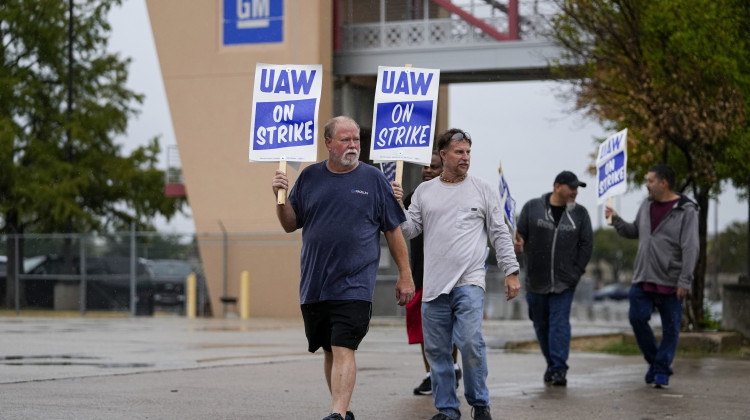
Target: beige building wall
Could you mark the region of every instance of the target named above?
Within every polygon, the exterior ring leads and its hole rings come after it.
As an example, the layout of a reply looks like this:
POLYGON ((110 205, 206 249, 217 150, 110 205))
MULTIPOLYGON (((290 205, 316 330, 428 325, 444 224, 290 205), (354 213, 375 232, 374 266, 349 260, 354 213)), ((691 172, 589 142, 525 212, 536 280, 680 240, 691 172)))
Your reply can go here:
MULTIPOLYGON (((332 0, 284 0, 283 43, 222 46, 223 0, 146 0, 181 161, 184 177, 197 233, 220 232, 222 223, 228 233, 229 242, 227 264, 227 296, 238 297, 241 272, 246 269, 250 274, 250 316, 300 316, 298 299, 300 234, 284 234, 275 215, 275 202, 270 185, 277 165, 272 163, 248 163, 249 135, 255 66, 257 62, 276 64, 323 64, 323 84, 318 123, 322 135, 322 126, 332 115, 332 0)), ((198 235, 213 314, 221 316, 224 277, 221 236, 198 235)), ((319 159, 327 156, 324 143, 320 142, 319 159)), ((290 170, 290 177, 295 180, 297 175, 290 170)))

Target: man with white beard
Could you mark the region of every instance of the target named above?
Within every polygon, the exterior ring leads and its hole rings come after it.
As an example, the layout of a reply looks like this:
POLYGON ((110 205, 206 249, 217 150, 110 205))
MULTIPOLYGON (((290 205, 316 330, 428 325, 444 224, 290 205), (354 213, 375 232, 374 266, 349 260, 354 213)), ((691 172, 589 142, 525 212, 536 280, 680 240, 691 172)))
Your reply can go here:
MULTIPOLYGON (((284 230, 290 233, 302 227, 300 300, 309 350, 312 354, 321 346, 324 351, 324 370, 333 402, 332 413, 324 419, 341 420, 353 420, 355 415, 348 409, 356 378, 355 351, 369 329, 376 274, 380 258, 380 231, 384 232, 392 256, 399 270, 399 279, 396 286, 396 301, 403 306, 414 297, 415 289, 410 270, 406 245, 399 225, 406 219, 383 172, 373 167, 359 162, 360 141, 358 124, 349 117, 339 116, 329 121, 324 128, 325 143, 329 153, 328 159, 305 168, 300 174, 284 204, 277 205, 277 215, 284 230)), ((279 189, 288 189, 289 182, 285 173, 277 170, 272 182, 272 189, 276 198, 279 189)))

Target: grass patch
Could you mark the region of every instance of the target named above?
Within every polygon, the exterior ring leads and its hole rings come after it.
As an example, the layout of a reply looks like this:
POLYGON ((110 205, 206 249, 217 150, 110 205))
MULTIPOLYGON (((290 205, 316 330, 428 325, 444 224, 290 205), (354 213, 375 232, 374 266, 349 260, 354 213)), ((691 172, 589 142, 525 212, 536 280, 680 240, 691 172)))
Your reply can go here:
POLYGON ((588 351, 598 352, 615 355, 629 356, 640 355, 641 352, 637 344, 630 343, 620 340, 607 343, 602 346, 598 348, 593 348, 588 351))

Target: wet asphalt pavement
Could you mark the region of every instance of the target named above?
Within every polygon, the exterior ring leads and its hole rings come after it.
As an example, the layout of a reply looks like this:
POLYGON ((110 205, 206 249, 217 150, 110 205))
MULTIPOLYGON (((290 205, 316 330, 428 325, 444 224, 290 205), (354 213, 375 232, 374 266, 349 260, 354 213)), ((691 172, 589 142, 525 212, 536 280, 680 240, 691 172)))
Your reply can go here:
MULTIPOLYGON (((177 317, 131 318, 48 318, 3 316, 0 320, 0 419, 322 419, 330 410, 330 398, 323 375, 323 355, 307 353, 301 319, 188 319, 177 317)), ((493 418, 532 419, 729 419, 750 418, 750 359, 730 356, 704 357, 678 357, 673 366, 675 371, 668 389, 652 389, 643 382, 646 366, 641 356, 616 356, 593 353, 571 352, 567 388, 543 386, 544 361, 538 351, 509 352, 501 349, 507 342, 534 340, 530 321, 489 321, 483 324, 488 345, 489 385, 493 418)), ((435 412, 431 396, 413 396, 412 389, 420 383, 424 373, 419 346, 408 346, 402 318, 376 318, 357 355, 358 375, 351 407, 358 419, 429 419, 435 412)), ((573 336, 626 332, 630 328, 621 322, 601 324, 573 323, 573 336)), ((461 394, 463 419, 471 419, 470 410, 461 394)))

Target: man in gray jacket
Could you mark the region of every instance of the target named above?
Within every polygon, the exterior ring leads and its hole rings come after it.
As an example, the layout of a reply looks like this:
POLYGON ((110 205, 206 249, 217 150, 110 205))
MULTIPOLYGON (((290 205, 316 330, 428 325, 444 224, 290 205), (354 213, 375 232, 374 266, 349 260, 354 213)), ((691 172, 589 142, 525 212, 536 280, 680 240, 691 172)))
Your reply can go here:
POLYGON ((530 318, 533 322, 539 345, 547 363, 547 368, 544 374, 544 383, 548 385, 566 386, 567 361, 569 353, 571 334, 569 318, 575 289, 591 257, 593 248, 593 235, 589 214, 585 208, 575 203, 578 187, 587 187, 573 172, 564 171, 556 176, 552 192, 531 200, 524 205, 518 221, 518 237, 515 243, 515 251, 524 253, 526 270, 525 287, 530 318))
POLYGON ((683 298, 689 293, 699 252, 698 221, 698 209, 696 204, 684 196, 674 192, 675 173, 668 165, 660 164, 651 168, 647 176, 648 199, 643 202, 633 223, 624 222, 610 206, 605 209, 605 216, 612 217, 614 227, 621 236, 628 238, 638 238, 639 244, 635 262, 633 284, 629 293, 630 306, 629 317, 637 342, 649 366, 645 379, 646 383, 658 388, 668 387, 669 376, 673 374, 671 366, 677 347, 681 322, 683 298), (648 323, 654 308, 658 308, 662 322, 662 341, 658 346, 652 330, 648 323))

